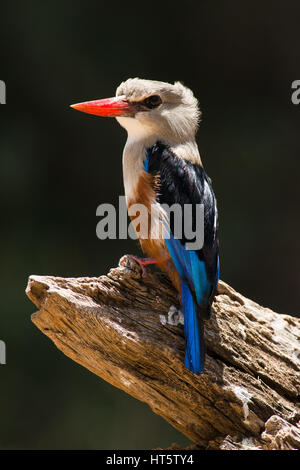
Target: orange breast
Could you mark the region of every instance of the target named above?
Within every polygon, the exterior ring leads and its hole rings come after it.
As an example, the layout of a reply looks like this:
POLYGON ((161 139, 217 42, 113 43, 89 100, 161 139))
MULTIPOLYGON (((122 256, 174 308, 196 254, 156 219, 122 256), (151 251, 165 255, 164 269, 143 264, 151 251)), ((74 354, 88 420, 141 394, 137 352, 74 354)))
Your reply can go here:
MULTIPOLYGON (((139 231, 136 232, 143 252, 149 256, 156 259, 158 267, 163 271, 167 273, 178 292, 181 290, 180 279, 179 275, 175 267, 164 240, 163 238, 151 238, 151 231, 152 227, 151 224, 155 217, 151 217, 152 207, 155 202, 156 197, 156 193, 159 189, 159 177, 143 172, 140 177, 137 185, 134 197, 127 201, 128 210, 134 204, 143 204, 147 209, 148 225, 147 223, 148 234, 147 238, 141 238, 139 235, 139 231)), ((136 216, 130 217, 133 222, 136 216)))

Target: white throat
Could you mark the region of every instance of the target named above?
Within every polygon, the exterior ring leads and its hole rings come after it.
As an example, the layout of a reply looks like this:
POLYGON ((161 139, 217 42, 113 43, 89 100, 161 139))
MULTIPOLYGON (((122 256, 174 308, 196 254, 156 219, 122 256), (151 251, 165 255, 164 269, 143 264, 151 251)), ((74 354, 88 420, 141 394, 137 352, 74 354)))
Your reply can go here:
POLYGON ((134 199, 137 185, 141 174, 144 170, 144 162, 146 155, 147 149, 151 147, 158 141, 166 143, 177 156, 201 165, 201 161, 197 145, 195 141, 194 137, 182 142, 169 135, 164 135, 164 133, 159 133, 150 126, 146 126, 142 123, 135 119, 127 117, 118 117, 117 120, 127 131, 128 135, 123 154, 123 178, 126 198, 127 202, 134 199))

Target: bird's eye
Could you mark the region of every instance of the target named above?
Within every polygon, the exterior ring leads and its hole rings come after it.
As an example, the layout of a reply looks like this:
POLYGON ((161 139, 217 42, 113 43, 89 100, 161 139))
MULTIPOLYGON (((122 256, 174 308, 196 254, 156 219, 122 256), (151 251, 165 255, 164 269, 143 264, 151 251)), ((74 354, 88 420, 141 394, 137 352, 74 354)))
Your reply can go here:
POLYGON ((162 102, 162 101, 159 95, 154 95, 147 97, 143 102, 144 105, 150 109, 152 109, 158 107, 162 102))

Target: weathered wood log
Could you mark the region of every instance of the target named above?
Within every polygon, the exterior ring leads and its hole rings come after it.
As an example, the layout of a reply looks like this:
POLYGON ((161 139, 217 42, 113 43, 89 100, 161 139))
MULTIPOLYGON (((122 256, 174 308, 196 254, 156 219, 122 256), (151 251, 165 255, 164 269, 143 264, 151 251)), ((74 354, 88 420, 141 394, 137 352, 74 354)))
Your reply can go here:
POLYGON ((152 409, 197 444, 199 448, 212 449, 242 448, 277 449, 300 449, 300 430, 298 426, 300 417, 300 320, 291 316, 278 314, 246 298, 221 280, 213 307, 211 319, 205 322, 205 335, 207 350, 205 372, 199 377, 184 368, 184 354, 185 344, 181 316, 174 307, 179 308, 178 297, 169 280, 161 273, 148 271, 147 277, 142 278, 139 266, 130 258, 125 258, 125 267, 114 268, 105 276, 90 278, 63 278, 47 276, 30 276, 26 293, 40 311, 32 315, 32 321, 65 354, 94 373, 138 399, 149 404, 152 409))

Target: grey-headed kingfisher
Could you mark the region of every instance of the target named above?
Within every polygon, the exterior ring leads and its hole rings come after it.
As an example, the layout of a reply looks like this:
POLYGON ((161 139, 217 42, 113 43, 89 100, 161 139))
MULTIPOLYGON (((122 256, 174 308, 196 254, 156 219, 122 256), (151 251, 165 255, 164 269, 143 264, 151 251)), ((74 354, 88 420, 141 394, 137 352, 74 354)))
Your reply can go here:
MULTIPOLYGON (((164 224, 164 235, 167 227, 168 236, 156 238, 151 237, 151 226, 149 232, 149 237, 138 238, 142 249, 150 258, 138 260, 142 267, 153 262, 166 272, 180 295, 181 305, 184 317, 184 328, 186 340, 185 364, 188 369, 197 374, 201 373, 204 367, 205 349, 203 334, 203 320, 209 318, 211 307, 219 279, 218 218, 216 201, 211 182, 203 168, 195 138, 200 116, 198 102, 191 90, 179 82, 171 83, 133 78, 124 82, 118 87, 114 98, 91 101, 72 105, 75 109, 96 115, 114 117, 127 130, 128 136, 123 153, 123 173, 126 199, 128 209, 134 204, 142 204, 147 207, 152 224, 164 224), (174 204, 195 206, 201 204, 204 209, 204 242, 200 249, 187 249, 187 240, 184 235, 179 239, 174 236, 174 218, 167 216, 164 207, 167 203, 170 207, 174 204)), ((190 217, 195 217, 195 213, 191 210, 190 217)))

